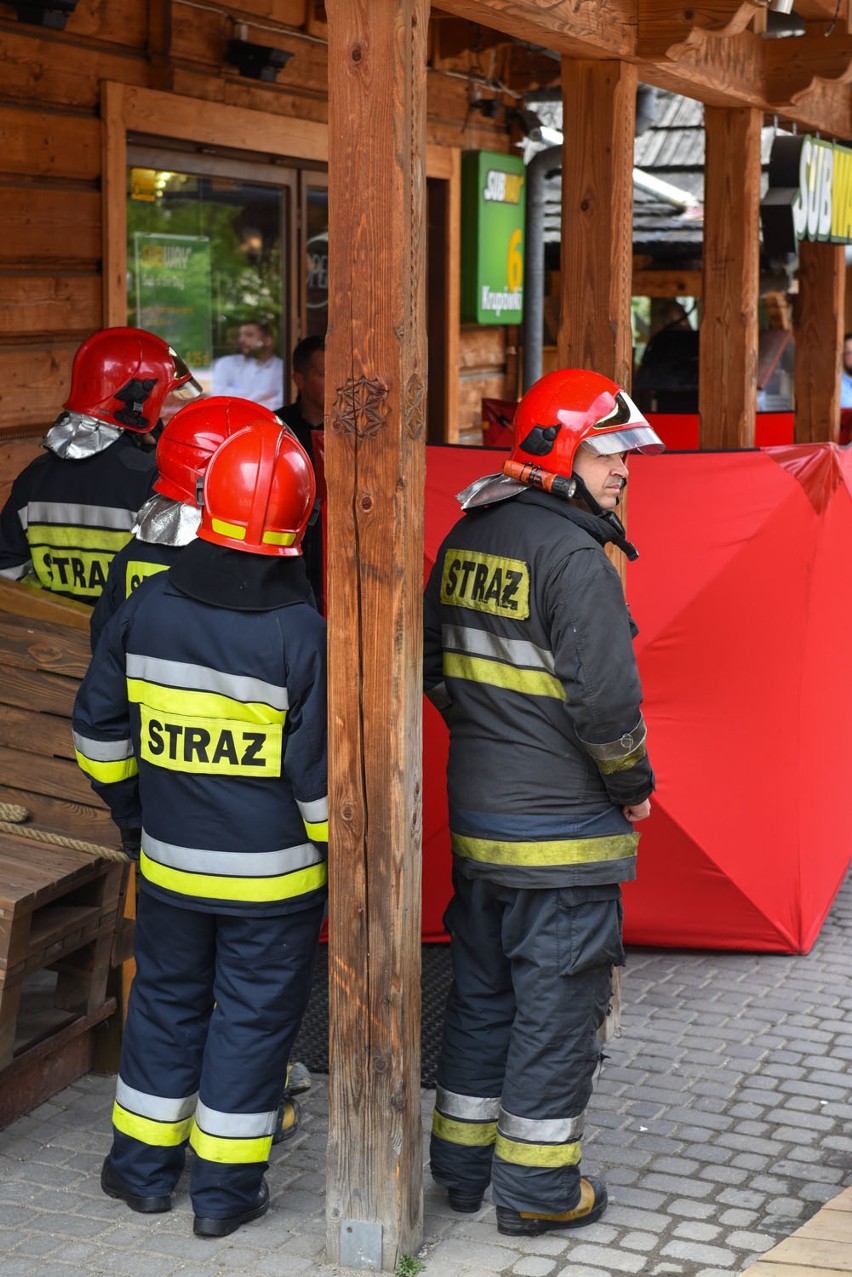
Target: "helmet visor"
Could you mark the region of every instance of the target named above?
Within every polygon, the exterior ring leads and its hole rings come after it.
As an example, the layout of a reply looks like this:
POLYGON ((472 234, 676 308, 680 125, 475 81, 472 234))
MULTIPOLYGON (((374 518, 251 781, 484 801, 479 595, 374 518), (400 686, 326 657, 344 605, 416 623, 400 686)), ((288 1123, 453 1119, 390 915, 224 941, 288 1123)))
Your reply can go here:
POLYGON ((620 430, 609 430, 603 434, 588 436, 583 440, 583 444, 599 455, 608 455, 620 453, 638 452, 653 455, 663 452, 665 445, 650 425, 647 423, 620 430))
POLYGON ((173 348, 169 347, 169 353, 174 362, 175 370, 175 382, 169 394, 184 402, 193 400, 203 395, 203 389, 199 382, 195 379, 188 366, 180 356, 175 352, 173 348))
MULTIPOLYGON (((616 394, 612 410, 604 417, 595 422, 588 435, 584 435, 582 442, 598 455, 608 455, 625 452, 639 452, 654 454, 664 451, 665 445, 629 396, 622 390, 616 394)), ((559 411, 556 417, 568 424, 565 416, 559 411)))

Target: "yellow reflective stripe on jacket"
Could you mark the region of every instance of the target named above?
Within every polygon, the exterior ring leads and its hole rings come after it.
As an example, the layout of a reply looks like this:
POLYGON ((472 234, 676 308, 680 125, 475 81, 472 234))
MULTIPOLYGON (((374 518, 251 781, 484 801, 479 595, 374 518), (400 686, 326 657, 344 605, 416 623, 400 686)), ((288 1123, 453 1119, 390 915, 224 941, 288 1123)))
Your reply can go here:
POLYGON ((147 578, 166 570, 168 565, 138 560, 129 560, 126 565, 125 584, 125 598, 129 597, 138 586, 147 578))
POLYGON ((647 751, 644 744, 633 752, 620 759, 606 760, 597 760, 597 766, 602 774, 608 775, 627 770, 646 757, 647 751))
POLYGON ((433 1113, 432 1126, 432 1133, 450 1143, 473 1147, 484 1147, 494 1144, 497 1133, 497 1121, 474 1123, 461 1121, 443 1116, 436 1109, 433 1113))
POLYGON ((114 1127, 122 1133, 150 1146, 161 1147, 174 1147, 183 1143, 189 1138, 193 1120, 192 1116, 173 1122, 159 1121, 136 1114, 122 1107, 119 1103, 115 1101, 113 1109, 112 1120, 114 1127))
POLYGON ((27 538, 31 546, 45 546, 71 550, 76 549, 89 552, 110 551, 114 554, 125 546, 130 538, 130 528, 133 514, 128 513, 126 529, 115 530, 98 527, 87 527, 71 524, 30 524, 27 530, 27 538))
POLYGON ((480 657, 445 651, 443 657, 443 670, 445 677, 452 677, 501 687, 527 695, 544 696, 565 701, 564 687, 557 678, 541 670, 525 669, 480 657))
POLYGON ((310 822, 304 819, 305 828, 308 838, 312 841, 328 842, 328 821, 318 822, 310 822))
POLYGON ((248 1164, 266 1162, 270 1155, 272 1144, 272 1135, 242 1139, 211 1135, 202 1130, 193 1122, 189 1143, 197 1155, 211 1162, 233 1164, 248 1164))
POLYGON ((75 750, 76 757, 79 767, 94 780, 105 784, 116 783, 138 774, 138 765, 135 756, 116 761, 100 761, 91 759, 82 754, 79 750, 75 750))
POLYGON ((157 863, 147 856, 143 847, 140 857, 140 868, 144 877, 154 884, 179 894, 207 899, 230 900, 244 902, 274 902, 297 897, 323 887, 327 880, 327 865, 325 861, 288 874, 265 877, 230 877, 187 872, 157 863))
POLYGON ((514 1141, 498 1132, 495 1145, 495 1155, 504 1161, 515 1165, 544 1168, 556 1168, 579 1164, 581 1158, 581 1142, 577 1141, 559 1145, 535 1144, 514 1141))
POLYGON ((244 722, 263 724, 285 724, 288 711, 274 708, 262 702, 243 702, 220 693, 208 692, 198 689, 182 689, 128 677, 127 682, 128 699, 133 703, 144 704, 151 710, 166 714, 181 715, 192 718, 214 718, 234 719, 244 722))
POLYGON ((455 853, 475 860, 495 864, 531 866, 545 866, 617 860, 636 855, 639 833, 611 835, 598 837, 534 842, 500 842, 469 837, 451 832, 452 848, 455 853))

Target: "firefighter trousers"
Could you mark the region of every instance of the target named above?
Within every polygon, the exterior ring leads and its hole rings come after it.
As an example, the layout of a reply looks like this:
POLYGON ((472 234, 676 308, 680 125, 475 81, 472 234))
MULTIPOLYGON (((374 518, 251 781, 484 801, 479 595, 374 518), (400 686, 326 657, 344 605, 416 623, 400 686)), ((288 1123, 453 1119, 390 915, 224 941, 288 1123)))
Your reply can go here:
POLYGON ((491 1180, 494 1203, 521 1211, 559 1213, 574 1208, 580 1196, 580 1138, 601 1048, 595 1033, 604 1020, 612 990, 611 967, 623 963, 620 889, 616 883, 578 888, 514 889, 454 872, 454 894, 443 921, 451 937, 453 977, 446 1010, 430 1151, 433 1178, 446 1188, 482 1192, 491 1180))
POLYGON ((187 1142, 194 1148, 189 1185, 195 1215, 211 1218, 229 1217, 253 1206, 267 1165, 286 1066, 309 996, 323 911, 322 902, 290 914, 261 916, 204 912, 167 903, 143 886, 139 893, 135 941, 136 973, 130 994, 113 1115, 112 1167, 122 1184, 136 1196, 157 1196, 171 1194, 183 1169, 187 1142))

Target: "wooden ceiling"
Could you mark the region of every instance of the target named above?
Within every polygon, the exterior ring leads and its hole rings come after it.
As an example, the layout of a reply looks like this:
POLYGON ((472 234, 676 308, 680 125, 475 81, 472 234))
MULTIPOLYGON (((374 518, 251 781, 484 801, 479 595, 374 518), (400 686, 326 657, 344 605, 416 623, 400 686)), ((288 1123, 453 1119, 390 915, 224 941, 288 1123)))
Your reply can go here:
POLYGON ((673 0, 501 0, 442 0, 441 8, 432 10, 432 64, 435 69, 472 62, 478 69, 500 66, 500 78, 513 93, 558 82, 558 66, 552 55, 599 59, 615 58, 637 64, 642 80, 715 105, 754 107, 780 119, 839 138, 852 139, 852 0, 794 0, 794 15, 805 23, 805 35, 778 39, 766 38, 765 29, 770 18, 765 0, 700 0, 688 6, 673 0))

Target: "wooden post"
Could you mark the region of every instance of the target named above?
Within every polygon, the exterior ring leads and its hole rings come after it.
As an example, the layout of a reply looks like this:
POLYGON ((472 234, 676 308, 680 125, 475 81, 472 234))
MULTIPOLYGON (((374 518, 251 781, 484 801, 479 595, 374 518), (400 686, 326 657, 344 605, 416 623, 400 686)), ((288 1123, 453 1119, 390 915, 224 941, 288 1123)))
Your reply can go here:
MULTIPOLYGON (((633 158, 637 72, 635 66, 617 61, 585 61, 562 58, 563 135, 561 289, 558 347, 560 367, 586 368, 610 377, 625 389, 631 388, 633 363, 631 309, 633 266, 633 158)), ((613 993, 607 1018, 598 1033, 603 1043, 621 1034, 621 970, 613 967, 613 993)), ((625 560, 620 551, 606 549, 625 586, 625 560)), ((618 513, 626 525, 626 491, 618 513)))
POLYGON ((631 290, 632 280, 633 155, 637 74, 635 66, 617 61, 562 60, 563 131, 564 135, 561 288, 561 313, 558 344, 560 366, 591 369, 608 376, 629 390, 632 379, 631 290))
POLYGON ((759 221, 762 113, 755 108, 737 109, 706 106, 705 111, 706 158, 705 163, 704 276, 699 365, 700 447, 705 448, 742 448, 754 445, 758 353, 759 221))
POLYGON ((839 430, 839 385, 843 339, 845 280, 845 246, 803 240, 799 246, 799 292, 794 309, 795 349, 795 407, 794 430, 795 441, 801 443, 837 441, 839 430))
POLYGON ((422 1133, 420 1069, 422 579, 425 451, 425 113, 427 0, 326 0, 329 44, 329 325, 327 342, 325 471, 328 487, 330 816, 329 1008, 331 1031, 327 1181, 327 1253, 332 1265, 393 1269, 402 1253, 417 1251, 422 1238, 422 1133))

